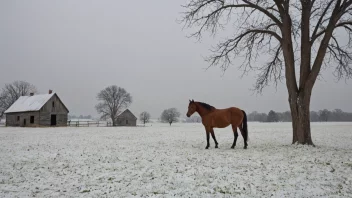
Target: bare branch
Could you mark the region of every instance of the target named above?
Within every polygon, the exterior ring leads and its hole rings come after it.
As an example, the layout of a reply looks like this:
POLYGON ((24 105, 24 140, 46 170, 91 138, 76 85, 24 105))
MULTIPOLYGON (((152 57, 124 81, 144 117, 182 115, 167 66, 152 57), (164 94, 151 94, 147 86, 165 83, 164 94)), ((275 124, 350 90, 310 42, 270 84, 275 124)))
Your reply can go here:
POLYGON ((280 44, 282 38, 275 33, 264 29, 255 29, 253 30, 249 30, 245 31, 236 37, 232 39, 228 39, 224 42, 220 43, 212 52, 217 53, 213 56, 208 57, 207 61, 210 62, 210 66, 214 66, 222 63, 221 68, 225 71, 231 63, 232 60, 231 55, 237 56, 244 52, 243 49, 245 49, 248 51, 245 54, 247 62, 246 62, 241 66, 246 71, 253 68, 251 64, 252 60, 255 60, 259 55, 253 53, 253 50, 258 51, 266 46, 271 49, 270 45, 271 37, 277 38, 280 44), (269 39, 268 42, 263 42, 266 37, 269 39))
MULTIPOLYGON (((247 0, 242 0, 250 6, 242 6, 244 7, 248 7, 253 8, 257 10, 258 10, 263 13, 271 19, 280 27, 282 26, 282 24, 280 20, 267 10, 266 9, 262 7, 257 4, 251 3, 251 2, 247 0)), ((279 9, 280 11, 280 8, 279 9)))
POLYGON ((261 72, 260 73, 257 77, 257 80, 255 86, 255 90, 259 90, 259 92, 262 92, 263 88, 267 86, 268 86, 270 80, 274 81, 275 86, 277 86, 279 80, 280 82, 283 77, 282 75, 283 65, 283 61, 280 57, 282 49, 280 45, 276 51, 272 60, 273 61, 268 62, 266 65, 261 68, 259 68, 261 72))
MULTIPOLYGON (((350 31, 351 28, 347 27, 350 23, 350 17, 346 20, 339 22, 340 19, 344 19, 344 15, 349 14, 346 12, 352 4, 352 1, 344 0, 341 5, 341 0, 337 0, 332 12, 327 26, 323 33, 321 33, 325 35, 321 41, 317 55, 312 67, 312 70, 307 81, 309 82, 309 87, 312 88, 319 73, 325 57, 326 52, 329 52, 330 56, 334 58, 338 63, 337 71, 343 71, 338 68, 345 68, 344 72, 347 71, 346 76, 349 77, 349 70, 348 70, 350 62, 350 53, 346 50, 340 47, 336 39, 333 34, 333 31, 339 27, 344 27, 349 32, 349 36, 351 36, 350 31)), ((349 39, 349 44, 351 41, 349 39)), ((337 75, 340 76, 342 75, 337 75)))
POLYGON ((338 23, 335 27, 342 27, 347 25, 351 25, 352 27, 352 21, 346 21, 338 23))
POLYGON ((312 34, 311 39, 311 43, 315 43, 314 42, 316 39, 317 38, 325 32, 325 30, 321 31, 322 32, 317 33, 320 26, 325 16, 326 18, 326 14, 330 7, 334 1, 335 0, 330 0, 330 1, 327 5, 320 17, 315 26, 315 28, 312 34))
POLYGON ((352 76, 352 69, 351 65, 352 61, 352 53, 347 51, 347 49, 342 48, 337 40, 335 36, 332 36, 332 44, 329 44, 327 53, 330 53, 334 59, 337 63, 338 64, 335 70, 335 72, 337 75, 338 79, 341 79, 342 77, 351 78, 352 76))
MULTIPOLYGON (((191 0, 188 4, 182 7, 189 9, 183 14, 185 15, 181 21, 184 23, 185 27, 199 26, 199 29, 197 31, 190 35, 190 37, 195 37, 200 39, 203 31, 208 30, 213 34, 215 34, 218 28, 224 26, 220 21, 224 18, 226 22, 230 18, 233 13, 232 10, 235 9, 243 8, 245 13, 247 10, 251 10, 251 13, 247 16, 250 16, 255 10, 272 20, 273 23, 279 27, 283 26, 282 25, 281 21, 272 13, 268 11, 274 9, 266 9, 266 7, 260 6, 259 3, 253 3, 246 0, 240 1, 244 3, 238 3, 226 4, 225 1, 219 0, 207 0, 209 1, 201 0, 191 0)), ((267 6, 270 8, 271 6, 267 6)))

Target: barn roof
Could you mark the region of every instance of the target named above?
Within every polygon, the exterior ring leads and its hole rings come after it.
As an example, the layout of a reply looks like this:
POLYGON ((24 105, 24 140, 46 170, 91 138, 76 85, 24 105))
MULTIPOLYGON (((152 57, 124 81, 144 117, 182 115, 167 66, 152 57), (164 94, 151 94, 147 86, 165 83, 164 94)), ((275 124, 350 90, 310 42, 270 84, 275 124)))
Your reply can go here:
POLYGON ((126 109, 126 110, 122 112, 122 113, 117 116, 119 117, 123 115, 123 114, 127 114, 127 113, 132 115, 136 120, 138 118, 128 109, 126 109))
POLYGON ((26 112, 28 111, 38 111, 57 93, 52 93, 50 94, 45 94, 29 96, 21 96, 15 103, 10 106, 11 107, 4 112, 6 113, 26 112))

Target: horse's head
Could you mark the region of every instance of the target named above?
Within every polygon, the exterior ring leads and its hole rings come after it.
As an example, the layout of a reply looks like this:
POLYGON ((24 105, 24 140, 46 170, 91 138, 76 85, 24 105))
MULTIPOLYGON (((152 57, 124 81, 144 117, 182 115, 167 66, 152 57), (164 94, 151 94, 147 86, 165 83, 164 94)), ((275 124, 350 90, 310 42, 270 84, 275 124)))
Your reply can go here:
POLYGON ((195 112, 197 108, 195 103, 194 100, 190 100, 189 106, 188 107, 188 111, 186 115, 188 116, 186 117, 189 117, 195 112))

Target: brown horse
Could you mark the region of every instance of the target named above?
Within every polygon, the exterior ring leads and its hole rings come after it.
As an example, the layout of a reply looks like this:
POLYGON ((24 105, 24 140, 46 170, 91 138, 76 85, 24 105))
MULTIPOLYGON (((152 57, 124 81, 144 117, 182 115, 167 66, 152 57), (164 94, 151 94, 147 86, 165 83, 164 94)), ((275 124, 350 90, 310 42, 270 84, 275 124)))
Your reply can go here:
POLYGON ((208 149, 210 145, 209 143, 210 135, 211 134, 213 139, 215 143, 215 148, 218 148, 218 143, 215 136, 213 128, 224 128, 230 125, 232 125, 234 136, 234 141, 231 147, 233 150, 236 145, 238 135, 237 131, 237 127, 239 128, 244 139, 244 149, 247 149, 248 144, 247 143, 248 134, 247 119, 246 113, 242 110, 236 107, 232 107, 225 109, 218 109, 205 103, 192 101, 190 101, 188 108, 187 117, 190 117, 193 113, 198 112, 202 119, 202 122, 204 126, 206 131, 207 143, 206 149, 208 149))

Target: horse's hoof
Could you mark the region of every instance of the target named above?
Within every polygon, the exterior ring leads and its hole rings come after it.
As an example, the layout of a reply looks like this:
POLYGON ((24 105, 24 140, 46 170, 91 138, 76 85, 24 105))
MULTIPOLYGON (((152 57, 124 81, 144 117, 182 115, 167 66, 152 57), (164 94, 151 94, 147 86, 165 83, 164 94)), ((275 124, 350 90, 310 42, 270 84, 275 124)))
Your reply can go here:
POLYGON ((204 148, 206 149, 210 148, 208 147, 208 146, 204 148))
POLYGON ((217 144, 215 147, 216 148, 218 148, 217 144))
POLYGON ((245 146, 244 149, 247 149, 247 146, 245 146))
POLYGON ((234 149, 236 147, 232 146, 231 149, 234 149))

